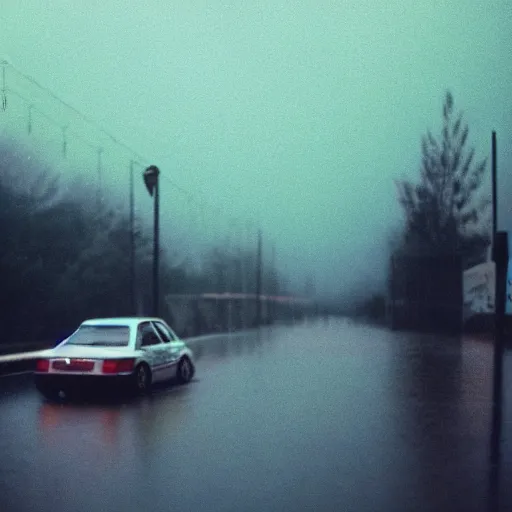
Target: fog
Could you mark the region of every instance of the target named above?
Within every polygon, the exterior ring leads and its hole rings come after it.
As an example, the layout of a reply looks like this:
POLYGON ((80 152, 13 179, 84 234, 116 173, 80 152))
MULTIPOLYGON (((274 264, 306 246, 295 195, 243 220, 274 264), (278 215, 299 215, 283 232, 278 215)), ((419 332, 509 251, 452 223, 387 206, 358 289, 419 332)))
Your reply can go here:
MULTIPOLYGON (((491 130, 498 131, 499 228, 510 229, 512 223, 510 206, 512 149, 512 4, 507 0, 489 3, 460 0, 415 3, 389 0, 302 1, 200 2, 148 0, 128 9, 122 0, 41 3, 37 0, 3 0, 0 12, 0 56, 85 114, 162 171, 162 222, 166 243, 198 255, 212 238, 256 248, 256 231, 261 228, 266 259, 274 245, 276 265, 300 291, 310 273, 320 297, 351 297, 383 287, 391 237, 403 222, 393 179, 419 176, 421 136, 429 129, 439 134, 443 98, 447 88, 453 92, 456 108, 464 112, 478 160, 490 156, 491 130)), ((8 107, 0 116, 0 132, 16 138, 44 156, 53 169, 97 183, 98 147, 102 147, 102 188, 123 205, 127 206, 130 153, 85 124, 62 105, 14 73, 7 73, 8 85, 38 105, 28 136, 26 102, 8 91, 8 107), (62 147, 62 126, 69 126, 65 162, 62 147)), ((136 167, 136 210, 151 221, 151 200, 142 185, 142 167, 136 167)))

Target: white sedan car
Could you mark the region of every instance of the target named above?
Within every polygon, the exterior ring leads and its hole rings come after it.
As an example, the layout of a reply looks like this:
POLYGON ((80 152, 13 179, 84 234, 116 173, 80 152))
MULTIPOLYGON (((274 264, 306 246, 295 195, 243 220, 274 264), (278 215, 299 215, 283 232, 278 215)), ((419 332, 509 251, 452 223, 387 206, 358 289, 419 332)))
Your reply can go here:
POLYGON ((52 399, 78 391, 85 391, 97 386, 100 392, 108 386, 137 393, 146 393, 153 383, 176 378, 180 383, 187 383, 192 379, 195 370, 193 353, 184 342, 179 339, 173 331, 162 319, 154 318, 127 317, 85 320, 74 333, 55 347, 41 353, 36 365, 35 374, 36 387, 45 397, 52 399))

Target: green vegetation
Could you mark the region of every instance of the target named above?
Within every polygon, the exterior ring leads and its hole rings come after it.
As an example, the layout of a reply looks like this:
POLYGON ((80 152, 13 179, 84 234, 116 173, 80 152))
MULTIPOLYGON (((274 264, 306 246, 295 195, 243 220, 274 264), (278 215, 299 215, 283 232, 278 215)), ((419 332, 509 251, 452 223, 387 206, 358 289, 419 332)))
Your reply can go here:
MULTIPOLYGON (((134 314, 130 290, 130 225, 128 214, 120 212, 106 202, 98 207, 95 192, 82 183, 67 190, 59 184, 58 177, 25 149, 0 140, 0 302, 0 318, 3 325, 1 344, 54 341, 67 335, 85 318, 100 316, 122 316, 134 314)), ((198 293, 214 291, 242 291, 241 267, 250 275, 255 274, 255 255, 241 252, 235 257, 220 246, 205 254, 201 272, 194 271, 185 264, 173 266, 163 247, 160 267, 162 302, 166 294, 198 293)), ((136 275, 137 303, 151 305, 152 226, 145 226, 137 218, 135 235, 137 264, 136 275)), ((271 292, 276 289, 279 279, 276 272, 267 266, 264 276, 264 291, 271 292)), ((248 290, 254 291, 254 279, 248 279, 248 290)), ((162 315, 172 321, 172 312, 163 310, 162 315)), ((138 313, 149 314, 143 307, 138 313)))

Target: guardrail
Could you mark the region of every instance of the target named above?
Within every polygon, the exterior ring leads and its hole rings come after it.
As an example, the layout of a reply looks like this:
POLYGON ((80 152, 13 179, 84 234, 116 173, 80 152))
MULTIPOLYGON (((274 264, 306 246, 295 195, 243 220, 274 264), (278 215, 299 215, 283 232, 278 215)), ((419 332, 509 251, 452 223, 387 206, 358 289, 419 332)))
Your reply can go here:
MULTIPOLYGON (((36 351, 26 352, 11 354, 0 355, 0 377, 5 376, 14 375, 22 373, 31 373, 35 368, 35 363, 41 353, 50 348, 54 347, 51 345, 36 351)), ((217 333, 209 334, 187 338, 182 338, 187 344, 193 344, 198 341, 227 336, 237 336, 249 333, 255 329, 249 329, 242 331, 237 331, 222 333, 217 333)))
POLYGON ((41 350, 52 347, 55 343, 51 341, 45 342, 18 343, 6 344, 0 344, 0 357, 12 354, 31 352, 41 350))

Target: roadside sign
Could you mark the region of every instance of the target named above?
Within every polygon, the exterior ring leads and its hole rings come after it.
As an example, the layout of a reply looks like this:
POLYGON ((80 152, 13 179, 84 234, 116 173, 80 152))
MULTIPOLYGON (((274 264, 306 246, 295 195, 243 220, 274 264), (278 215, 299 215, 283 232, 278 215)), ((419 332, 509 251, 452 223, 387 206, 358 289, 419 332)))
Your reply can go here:
POLYGON ((492 260, 478 265, 465 271, 463 275, 463 311, 464 321, 476 314, 487 314, 494 313, 495 307, 495 264, 492 260))

